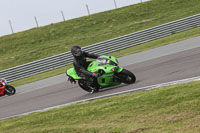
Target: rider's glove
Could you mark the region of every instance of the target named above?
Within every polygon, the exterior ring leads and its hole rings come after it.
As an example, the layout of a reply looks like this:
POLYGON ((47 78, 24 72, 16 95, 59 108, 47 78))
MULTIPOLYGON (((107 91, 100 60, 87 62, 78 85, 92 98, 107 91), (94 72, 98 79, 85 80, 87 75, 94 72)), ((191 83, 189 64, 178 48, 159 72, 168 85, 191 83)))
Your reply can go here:
POLYGON ((99 73, 93 73, 93 77, 97 78, 101 75, 99 73))

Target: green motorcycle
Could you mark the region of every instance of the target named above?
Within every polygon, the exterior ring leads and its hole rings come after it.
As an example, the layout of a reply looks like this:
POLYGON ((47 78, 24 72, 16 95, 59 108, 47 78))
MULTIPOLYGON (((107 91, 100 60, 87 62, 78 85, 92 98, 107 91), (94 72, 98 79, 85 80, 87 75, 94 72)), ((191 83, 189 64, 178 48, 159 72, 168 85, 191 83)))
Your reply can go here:
POLYGON ((101 56, 94 61, 91 62, 88 66, 87 70, 93 73, 98 73, 98 75, 100 75, 97 79, 96 84, 94 84, 92 80, 87 79, 83 77, 79 77, 76 72, 74 68, 71 68, 66 71, 66 75, 68 76, 68 80, 72 83, 78 81, 78 85, 84 90, 91 93, 96 92, 98 92, 100 88, 101 89, 108 87, 119 85, 122 83, 129 84, 135 83, 136 79, 135 75, 131 72, 123 68, 118 66, 119 64, 118 59, 112 56, 108 56, 102 55, 104 56, 101 56))

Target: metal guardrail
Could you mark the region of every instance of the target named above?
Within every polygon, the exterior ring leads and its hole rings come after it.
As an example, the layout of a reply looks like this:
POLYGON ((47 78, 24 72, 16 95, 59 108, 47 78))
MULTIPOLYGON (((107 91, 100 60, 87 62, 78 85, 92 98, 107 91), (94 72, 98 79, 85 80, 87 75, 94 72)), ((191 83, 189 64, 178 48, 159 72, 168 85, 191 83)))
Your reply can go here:
MULTIPOLYGON (((133 46, 137 45, 166 36, 179 32, 190 29, 200 26, 200 14, 199 14, 178 20, 168 23, 157 26, 144 30, 130 34, 119 37, 106 41, 94 44, 89 46, 83 47, 83 50, 94 53, 99 54, 105 54, 116 51, 133 46)), ((70 51, 68 52, 62 53, 57 55, 46 58, 32 62, 18 66, 8 69, 1 71, 0 72, 0 78, 5 78, 9 82, 10 82, 23 78, 33 75, 48 71, 57 68, 67 65, 72 63, 72 56, 70 51)))

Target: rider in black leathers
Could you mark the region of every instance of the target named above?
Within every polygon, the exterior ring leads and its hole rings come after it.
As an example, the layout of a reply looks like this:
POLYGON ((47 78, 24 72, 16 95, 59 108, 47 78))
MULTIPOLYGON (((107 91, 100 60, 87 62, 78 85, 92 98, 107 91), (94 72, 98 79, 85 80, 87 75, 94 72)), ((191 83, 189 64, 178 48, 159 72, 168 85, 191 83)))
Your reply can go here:
POLYGON ((86 61, 87 56, 88 57, 91 58, 96 59, 100 56, 96 54, 92 54, 81 50, 81 47, 77 45, 76 45, 71 48, 71 52, 74 58, 73 63, 75 69, 77 74, 79 75, 77 76, 83 77, 89 80, 91 79, 94 80, 99 76, 98 74, 87 71, 87 68, 90 63, 91 63, 90 61, 86 61))

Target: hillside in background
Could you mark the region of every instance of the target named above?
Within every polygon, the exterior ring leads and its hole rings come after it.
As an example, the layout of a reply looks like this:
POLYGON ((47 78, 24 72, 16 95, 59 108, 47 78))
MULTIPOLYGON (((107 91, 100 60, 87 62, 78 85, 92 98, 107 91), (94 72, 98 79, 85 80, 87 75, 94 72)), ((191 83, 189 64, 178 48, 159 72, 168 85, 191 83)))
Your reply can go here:
POLYGON ((1 55, 0 62, 1 60, 0 70, 12 67, 26 63, 40 59, 50 56, 69 51, 72 45, 77 44, 81 46, 84 46, 107 40, 113 38, 148 28, 172 21, 193 15, 200 13, 200 0, 153 0, 148 2, 147 2, 129 6, 114 10, 100 13, 67 21, 38 28, 36 28, 26 31, 6 36, 0 37, 0 51, 1 55))

